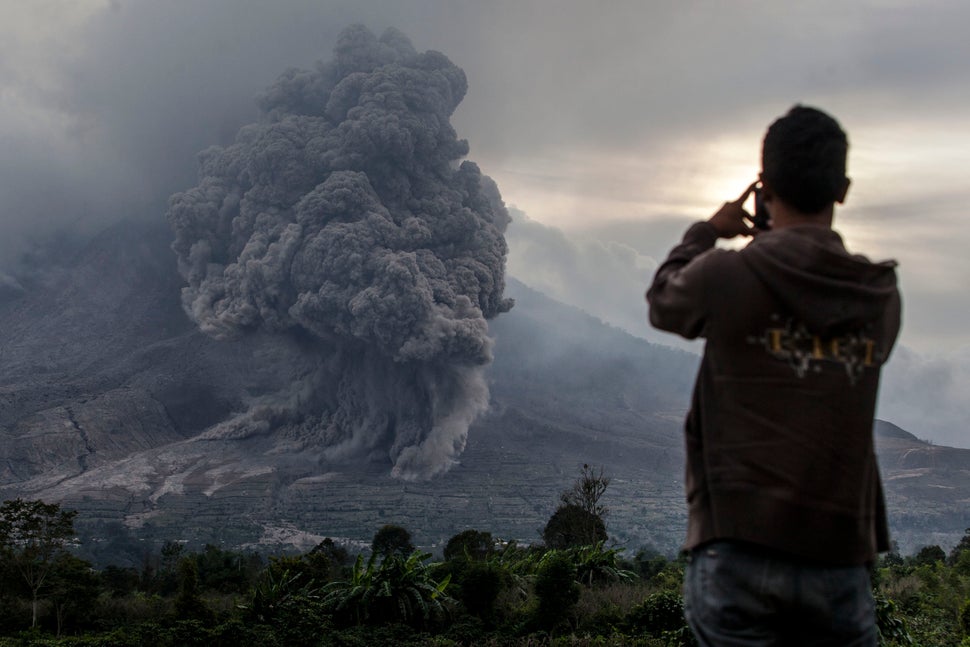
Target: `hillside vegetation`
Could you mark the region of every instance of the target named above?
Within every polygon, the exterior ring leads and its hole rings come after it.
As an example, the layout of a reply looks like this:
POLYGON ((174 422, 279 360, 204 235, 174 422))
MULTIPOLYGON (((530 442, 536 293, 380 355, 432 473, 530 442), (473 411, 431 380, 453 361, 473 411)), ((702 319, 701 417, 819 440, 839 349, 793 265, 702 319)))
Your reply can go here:
MULTIPOLYGON (((586 465, 572 487, 562 492, 558 507, 543 529, 544 544, 525 545, 498 539, 487 530, 467 529, 450 538, 440 556, 414 549, 409 529, 388 523, 377 530, 369 547, 355 555, 329 538, 303 553, 269 556, 208 546, 191 552, 178 540, 143 548, 143 560, 139 568, 105 564, 95 568, 74 535, 74 513, 40 501, 8 500, 0 509, 0 645, 79 646, 273 646, 425 645, 458 647, 468 645, 596 645, 663 646, 695 644, 684 621, 681 597, 684 563, 642 548, 633 553, 608 541, 605 521, 611 512, 602 498, 612 479, 586 465)), ((970 625, 970 529, 949 555, 940 546, 926 546, 907 558, 893 551, 872 569, 881 645, 969 646, 970 625)), ((133 539, 116 535, 115 547, 133 539)))

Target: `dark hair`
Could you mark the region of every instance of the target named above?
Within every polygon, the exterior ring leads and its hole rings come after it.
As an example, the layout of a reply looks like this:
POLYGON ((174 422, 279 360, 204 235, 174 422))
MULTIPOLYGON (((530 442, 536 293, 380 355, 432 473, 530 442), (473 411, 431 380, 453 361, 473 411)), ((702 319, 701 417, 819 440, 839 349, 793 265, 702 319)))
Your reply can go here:
POLYGON ((762 165, 764 179, 781 200, 803 213, 817 213, 840 198, 846 182, 846 159, 848 147, 847 136, 835 119, 818 109, 796 105, 784 116, 778 119, 769 127, 763 142, 762 165))

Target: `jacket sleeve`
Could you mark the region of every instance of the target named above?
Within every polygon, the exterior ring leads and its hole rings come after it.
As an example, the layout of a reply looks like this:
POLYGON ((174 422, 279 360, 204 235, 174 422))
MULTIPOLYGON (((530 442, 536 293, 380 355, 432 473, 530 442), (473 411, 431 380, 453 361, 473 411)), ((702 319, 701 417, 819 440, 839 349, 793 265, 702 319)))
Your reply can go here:
POLYGON ((678 334, 689 339, 696 338, 703 333, 708 307, 705 297, 703 257, 697 258, 714 247, 718 236, 713 226, 706 222, 697 222, 688 229, 679 245, 673 248, 665 261, 658 269, 645 296, 649 305, 649 320, 654 327, 678 334))
POLYGON ((882 336, 883 342, 882 356, 883 362, 887 360, 897 340, 901 325, 902 309, 901 299, 898 288, 891 298, 887 306, 886 313, 883 319, 883 332, 882 336))

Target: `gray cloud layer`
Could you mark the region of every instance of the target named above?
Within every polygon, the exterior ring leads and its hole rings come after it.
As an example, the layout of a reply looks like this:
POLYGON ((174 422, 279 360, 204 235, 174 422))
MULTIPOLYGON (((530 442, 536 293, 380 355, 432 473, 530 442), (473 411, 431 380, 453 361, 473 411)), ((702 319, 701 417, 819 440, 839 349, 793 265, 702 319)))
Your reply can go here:
MULTIPOLYGON (((658 263, 682 235, 686 225, 679 219, 660 220, 649 223, 617 223, 581 234, 568 233, 532 221, 513 210, 514 220, 508 231, 510 252, 509 269, 511 274, 530 285, 566 303, 579 307, 609 323, 650 341, 701 353, 702 342, 687 342, 676 336, 654 330, 646 323, 646 306, 642 296, 658 263)), ((945 356, 926 355, 903 345, 897 347, 884 370, 877 415, 923 438, 937 443, 960 447, 970 446, 965 423, 970 417, 970 404, 966 396, 970 389, 970 349, 961 349, 945 356)), ((927 308, 927 318, 950 307, 959 307, 949 295, 930 308, 922 295, 906 307, 927 308)))
POLYGON ((529 219, 527 215, 513 209, 513 220, 507 235, 509 246, 509 273, 536 289, 558 300, 578 307, 634 335, 643 337, 655 342, 696 350, 698 345, 652 329, 646 323, 646 305, 643 295, 657 264, 656 258, 667 250, 659 250, 652 256, 644 253, 622 237, 568 234, 560 230, 529 219))

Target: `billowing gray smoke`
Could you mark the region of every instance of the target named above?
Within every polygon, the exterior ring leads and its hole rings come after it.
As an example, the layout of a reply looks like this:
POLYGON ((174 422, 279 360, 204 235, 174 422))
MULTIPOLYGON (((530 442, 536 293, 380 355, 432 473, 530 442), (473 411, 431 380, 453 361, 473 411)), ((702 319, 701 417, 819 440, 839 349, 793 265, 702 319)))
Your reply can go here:
POLYGON ((199 185, 172 197, 169 214, 180 271, 189 284, 183 290, 183 306, 200 328, 212 337, 227 338, 255 330, 280 332, 309 341, 316 368, 290 385, 285 395, 260 404, 222 429, 222 433, 250 433, 297 429, 302 438, 309 432, 328 458, 384 453, 393 464, 392 475, 406 479, 428 478, 449 468, 464 448, 469 423, 487 406, 488 391, 482 374, 492 355, 486 320, 510 309, 511 302, 503 297, 506 248, 503 233, 510 219, 494 183, 469 161, 458 162, 468 151, 467 141, 459 140, 448 120, 468 88, 464 72, 439 52, 417 53, 405 35, 390 29, 379 39, 359 25, 341 33, 333 60, 310 71, 287 71, 260 100, 261 120, 240 130, 233 145, 202 152, 199 185))

